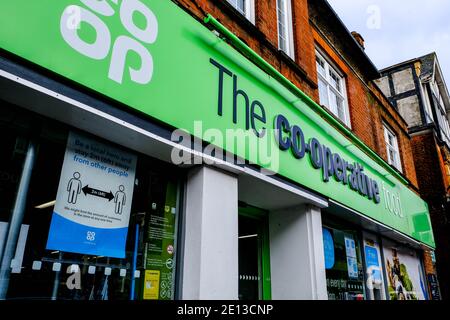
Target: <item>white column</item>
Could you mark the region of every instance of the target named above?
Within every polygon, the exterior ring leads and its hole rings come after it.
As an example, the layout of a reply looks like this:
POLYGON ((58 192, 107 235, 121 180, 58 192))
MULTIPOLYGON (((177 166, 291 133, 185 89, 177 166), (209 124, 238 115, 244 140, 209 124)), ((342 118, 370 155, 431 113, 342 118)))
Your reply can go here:
POLYGON ((186 195, 185 218, 185 240, 182 282, 182 299, 238 299, 238 185, 236 177, 211 167, 204 166, 192 170, 188 176, 186 195))
POLYGON ((327 300, 325 267, 323 246, 321 213, 319 208, 308 205, 294 208, 278 211, 271 212, 269 218, 270 242, 271 276, 272 297, 274 300, 281 299, 290 300, 294 299, 303 300, 327 300))

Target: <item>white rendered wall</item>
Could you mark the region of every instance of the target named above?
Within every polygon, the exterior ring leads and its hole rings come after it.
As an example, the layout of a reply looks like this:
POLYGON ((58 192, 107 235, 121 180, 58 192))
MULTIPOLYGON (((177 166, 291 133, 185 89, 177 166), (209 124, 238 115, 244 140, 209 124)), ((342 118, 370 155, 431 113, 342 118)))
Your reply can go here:
POLYGON ((236 177, 222 171, 206 166, 192 170, 189 174, 187 182, 185 216, 185 240, 182 283, 182 299, 238 299, 238 185, 236 177))
POLYGON ((307 205, 279 211, 274 211, 270 213, 269 219, 270 241, 271 279, 272 299, 277 300, 281 299, 290 300, 327 300, 327 295, 326 280, 323 245, 321 213, 319 208, 307 205))

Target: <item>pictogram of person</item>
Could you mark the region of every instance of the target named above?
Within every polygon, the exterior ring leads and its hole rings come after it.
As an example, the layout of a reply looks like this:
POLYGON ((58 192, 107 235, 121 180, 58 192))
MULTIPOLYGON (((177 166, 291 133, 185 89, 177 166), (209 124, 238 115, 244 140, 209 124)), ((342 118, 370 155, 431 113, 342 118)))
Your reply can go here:
POLYGON ((124 192, 125 187, 122 185, 119 186, 119 191, 116 192, 114 200, 115 204, 115 213, 118 214, 122 214, 122 210, 126 203, 126 196, 124 192))
POLYGON ((73 173, 73 178, 70 179, 67 186, 68 196, 68 203, 71 203, 76 204, 77 200, 78 194, 80 194, 82 190, 82 183, 80 179, 81 175, 78 171, 73 173))

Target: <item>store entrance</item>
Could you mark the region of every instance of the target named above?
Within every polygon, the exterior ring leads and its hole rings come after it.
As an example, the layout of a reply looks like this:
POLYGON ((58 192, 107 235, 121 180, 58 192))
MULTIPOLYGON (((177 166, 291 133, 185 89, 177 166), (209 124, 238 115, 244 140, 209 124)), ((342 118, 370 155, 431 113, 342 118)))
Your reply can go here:
POLYGON ((270 259, 267 215, 265 211, 253 208, 246 207, 239 210, 239 300, 267 300, 271 299, 270 277, 270 259))

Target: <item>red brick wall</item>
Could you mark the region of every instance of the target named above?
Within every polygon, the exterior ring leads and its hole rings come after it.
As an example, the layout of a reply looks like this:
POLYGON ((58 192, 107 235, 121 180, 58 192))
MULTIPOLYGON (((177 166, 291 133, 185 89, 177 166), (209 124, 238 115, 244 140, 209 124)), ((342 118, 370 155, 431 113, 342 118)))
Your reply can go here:
MULTIPOLYGON (((441 292, 443 299, 450 299, 450 275, 448 270, 450 269, 450 254, 448 249, 450 246, 450 224, 448 220, 449 212, 445 212, 445 207, 443 207, 443 195, 445 195, 448 183, 444 169, 444 162, 434 134, 431 130, 422 134, 413 136, 413 150, 416 161, 416 167, 419 184, 420 194, 428 204, 436 243, 436 260, 437 274, 440 284, 441 292)), ((424 261, 427 272, 432 270, 429 264, 424 256, 424 261)))
MULTIPOLYGON (((294 32, 296 36, 294 36, 296 57, 296 62, 306 71, 310 78, 317 82, 317 73, 315 59, 315 49, 312 29, 309 23, 309 18, 308 5, 306 0, 300 1, 292 1, 293 9, 294 32)), ((318 101, 318 93, 315 89, 312 96, 318 101)))
POLYGON ((366 84, 361 79, 356 73, 340 56, 329 44, 318 31, 313 30, 314 39, 318 46, 334 63, 340 70, 345 75, 352 131, 367 145, 387 161, 387 157, 386 146, 384 136, 383 122, 387 124, 394 132, 398 137, 402 163, 403 173, 411 182, 414 187, 417 188, 417 181, 411 144, 411 140, 407 131, 407 124, 374 84, 370 83, 366 84))
POLYGON ((435 137, 432 131, 413 136, 412 141, 412 149, 414 154, 416 171, 419 178, 419 187, 422 197, 430 203, 438 201, 437 197, 444 193, 445 187, 444 176, 440 166, 443 166, 443 161, 440 155, 435 137))
POLYGON ((200 20, 204 18, 207 13, 211 14, 242 40, 253 50, 261 56, 308 95, 314 98, 318 98, 314 53, 314 46, 310 30, 309 23, 307 0, 293 1, 293 15, 295 33, 301 35, 301 38, 294 37, 295 63, 300 67, 301 71, 295 69, 290 67, 286 57, 278 52, 277 14, 276 9, 276 2, 273 0, 259 0, 255 1, 255 28, 244 19, 238 19, 239 17, 230 10, 225 0, 174 0, 177 2, 194 16, 200 20))

